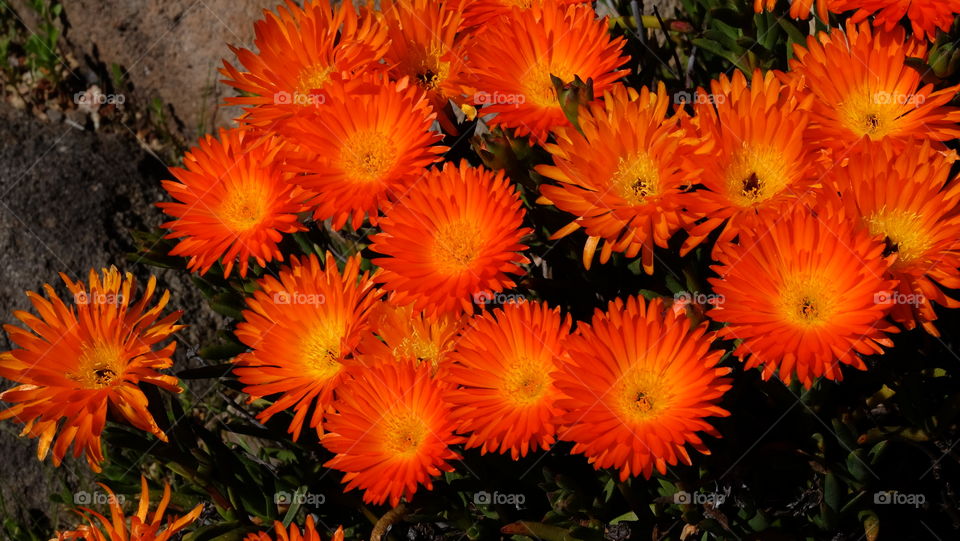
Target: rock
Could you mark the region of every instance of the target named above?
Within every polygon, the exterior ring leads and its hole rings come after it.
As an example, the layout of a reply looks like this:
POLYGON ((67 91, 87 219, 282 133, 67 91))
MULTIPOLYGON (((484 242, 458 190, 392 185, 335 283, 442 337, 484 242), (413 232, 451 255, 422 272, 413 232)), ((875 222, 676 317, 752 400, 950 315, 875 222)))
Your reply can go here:
POLYGON ((200 134, 212 131, 216 127, 229 125, 239 109, 222 107, 223 97, 236 95, 233 89, 219 82, 221 77, 217 71, 223 58, 236 62, 226 44, 252 48, 254 22, 262 17, 262 9, 274 9, 280 0, 63 0, 64 37, 77 57, 104 64, 109 72, 111 64, 117 64, 124 70, 134 89, 130 98, 144 105, 157 98, 170 105, 187 141, 191 142, 200 134))
MULTIPOLYGON (((0 323, 16 324, 11 311, 32 309, 23 291, 40 289, 44 283, 52 283, 61 294, 65 294, 58 272, 85 279, 90 269, 113 265, 136 274, 142 283, 150 273, 158 275, 161 288, 171 289, 171 309, 183 309, 189 327, 178 333, 178 350, 175 360, 177 368, 192 366, 189 350, 209 341, 215 329, 224 327, 222 319, 211 312, 185 272, 147 268, 128 261, 125 254, 133 249, 129 231, 150 229, 162 222, 162 215, 153 204, 163 196, 159 181, 167 176, 166 168, 125 134, 98 134, 38 120, 26 113, 0 103, 0 254, 0 323)), ((50 494, 64 490, 94 490, 85 461, 68 458, 57 472, 49 460, 41 464, 36 457, 36 440, 18 439, 19 425, 4 420, 0 425, 0 478, 17 481, 0 484, 0 514, 25 524, 40 521, 75 523, 75 517, 49 502, 50 494)), ((0 348, 6 350, 12 347, 5 333, 0 333, 0 348)), ((11 386, 5 380, 0 388, 11 386)))

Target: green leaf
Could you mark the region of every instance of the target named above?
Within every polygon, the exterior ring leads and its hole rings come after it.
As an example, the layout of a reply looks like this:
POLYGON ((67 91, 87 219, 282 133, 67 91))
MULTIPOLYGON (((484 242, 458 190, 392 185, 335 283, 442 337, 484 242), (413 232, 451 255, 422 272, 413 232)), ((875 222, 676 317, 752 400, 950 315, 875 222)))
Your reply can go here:
POLYGON ((824 501, 831 510, 838 511, 841 509, 844 496, 845 496, 846 488, 835 474, 827 472, 824 483, 824 501))

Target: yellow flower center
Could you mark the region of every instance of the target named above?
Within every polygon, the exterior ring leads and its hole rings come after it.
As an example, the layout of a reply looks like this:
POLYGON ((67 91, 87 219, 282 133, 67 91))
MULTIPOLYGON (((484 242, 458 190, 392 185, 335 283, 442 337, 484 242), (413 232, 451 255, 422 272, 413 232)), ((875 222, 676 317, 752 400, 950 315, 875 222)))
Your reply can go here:
POLYGON ((574 77, 573 71, 556 66, 551 66, 543 62, 539 62, 530 68, 524 79, 522 86, 525 102, 532 103, 540 107, 560 107, 555 87, 550 75, 556 76, 565 82, 573 81, 574 77))
POLYGON ((405 73, 411 76, 420 87, 428 91, 436 91, 447 77, 449 72, 450 62, 440 60, 446 52, 439 46, 435 46, 428 50, 412 41, 407 45, 412 52, 403 64, 405 73))
POLYGON ((394 356, 401 359, 406 358, 413 358, 420 362, 429 362, 435 367, 441 354, 439 345, 428 336, 424 336, 417 330, 413 330, 408 336, 404 337, 398 346, 394 348, 393 352, 394 356))
POLYGON ((344 143, 341 149, 340 157, 341 165, 350 177, 362 183, 369 183, 381 181, 392 170, 397 158, 397 152, 391 140, 387 134, 372 130, 355 132, 344 143))
POLYGON ((336 375, 342 369, 341 358, 341 339, 346 331, 344 325, 339 322, 329 321, 324 324, 320 324, 310 332, 305 334, 300 345, 303 365, 310 371, 311 375, 320 380, 327 380, 336 375))
POLYGON ((298 76, 297 92, 304 96, 309 95, 313 90, 322 88, 326 83, 330 81, 330 75, 334 70, 334 66, 317 65, 313 65, 302 70, 298 76))
POLYGON ((649 157, 645 152, 628 159, 620 158, 618 168, 611 180, 617 194, 630 204, 637 205, 645 203, 647 197, 657 195, 660 189, 660 175, 656 162, 649 157))
POLYGON ((536 402, 543 396, 551 382, 548 371, 544 370, 543 366, 527 359, 518 359, 506 371, 503 377, 502 392, 517 405, 528 405, 536 402))
POLYGON ((76 372, 67 374, 67 377, 77 382, 83 387, 89 389, 99 389, 113 385, 121 381, 124 368, 124 364, 119 346, 98 342, 84 348, 79 358, 76 372))
POLYGON ((782 289, 779 305, 783 316, 789 322, 799 326, 820 326, 831 321, 837 310, 837 305, 835 295, 827 280, 822 279, 807 275, 808 276, 796 276, 786 279, 782 289))
POLYGON ((726 170, 726 180, 727 195, 732 202, 742 207, 747 207, 760 204, 782 192, 789 185, 788 165, 784 160, 782 154, 774 147, 762 145, 756 146, 744 144, 742 148, 734 153, 726 170))
POLYGON ((851 93, 847 100, 840 104, 838 110, 840 117, 841 123, 858 137, 868 136, 873 140, 881 139, 890 133, 896 126, 896 121, 900 115, 899 110, 901 106, 896 98, 896 93, 882 91, 876 92, 869 89, 864 89, 851 93))
POLYGON ((434 234, 432 253, 435 264, 440 271, 446 273, 453 273, 465 271, 472 265, 483 245, 483 240, 480 224, 464 219, 449 222, 438 227, 434 234))
POLYGON ((623 377, 613 395, 616 407, 624 418, 637 422, 642 422, 660 415, 667 408, 669 401, 669 395, 660 378, 656 374, 635 369, 623 377))
POLYGON ((267 206, 269 199, 263 194, 259 183, 251 182, 242 182, 235 185, 226 196, 218 209, 217 214, 222 223, 235 232, 243 232, 253 229, 260 224, 267 213, 267 206))
POLYGON ((403 456, 409 456, 416 453, 428 434, 429 430, 424 420, 412 412, 402 412, 387 416, 383 422, 385 447, 390 453, 403 456))
POLYGON ((881 235, 885 236, 886 249, 883 255, 897 254, 897 259, 894 265, 895 267, 912 263, 922 258, 932 245, 932 241, 929 234, 924 229, 922 216, 916 213, 898 209, 883 209, 866 217, 865 221, 872 235, 881 235))

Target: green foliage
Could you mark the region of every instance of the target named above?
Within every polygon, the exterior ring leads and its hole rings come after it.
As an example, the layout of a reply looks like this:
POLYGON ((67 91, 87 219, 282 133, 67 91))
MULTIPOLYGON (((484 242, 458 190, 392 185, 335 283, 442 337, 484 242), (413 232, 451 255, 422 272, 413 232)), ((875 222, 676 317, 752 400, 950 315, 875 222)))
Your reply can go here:
POLYGON ((36 77, 46 78, 55 84, 59 82, 62 60, 59 51, 60 30, 55 22, 62 10, 61 4, 47 0, 30 0, 30 7, 35 11, 39 22, 38 27, 31 32, 24 44, 24 48, 27 54, 27 64, 36 77))

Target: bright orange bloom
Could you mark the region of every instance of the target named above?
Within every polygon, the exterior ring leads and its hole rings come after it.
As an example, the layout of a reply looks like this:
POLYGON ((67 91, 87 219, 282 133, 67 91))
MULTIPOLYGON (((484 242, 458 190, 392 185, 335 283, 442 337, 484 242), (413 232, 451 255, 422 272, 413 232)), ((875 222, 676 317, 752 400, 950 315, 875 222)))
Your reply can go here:
POLYGON ((368 364, 386 359, 429 363, 435 371, 447 363, 466 320, 462 316, 447 315, 431 318, 426 317, 423 312, 415 312, 411 306, 396 306, 388 302, 383 302, 378 304, 371 314, 373 333, 368 334, 360 343, 358 356, 368 364))
MULTIPOLYGON (((809 17, 811 11, 814 5, 814 0, 790 0, 790 5, 789 16, 795 19, 809 17)), ((816 14, 822 21, 828 21, 829 11, 837 12, 832 5, 838 0, 816 0, 816 14)), ((778 0, 754 0, 754 9, 756 13, 760 13, 765 10, 770 11, 774 9, 778 0)))
POLYGON ((465 26, 477 26, 482 28, 494 20, 505 17, 509 17, 512 13, 514 8, 523 10, 537 8, 541 9, 551 5, 589 4, 591 0, 460 0, 461 8, 464 13, 465 26))
MULTIPOLYGON (((308 515, 303 533, 295 524, 290 524, 289 529, 283 526, 283 522, 275 521, 274 526, 275 535, 272 537, 265 532, 251 533, 243 541, 322 541, 322 538, 316 530, 315 522, 312 515, 308 515)), ((344 533, 342 527, 339 527, 330 539, 333 541, 344 541, 344 533)))
POLYGON ((763 377, 767 380, 776 370, 786 384, 795 377, 808 388, 815 378, 842 379, 840 364, 866 369, 860 354, 884 353, 880 345, 893 346, 886 334, 897 330, 885 321, 889 307, 880 300, 888 297, 896 283, 885 278, 891 259, 883 257, 884 245, 855 224, 851 218, 826 207, 813 211, 801 206, 785 216, 771 217, 767 228, 741 232, 739 244, 719 254, 719 265, 712 267, 720 277, 709 279, 721 301, 707 314, 716 321, 728 324, 718 331, 723 338, 742 341, 734 352, 750 369, 763 364, 763 377))
POLYGON ((892 318, 910 330, 918 323, 934 336, 940 336, 932 322, 936 317, 932 302, 951 308, 960 307, 960 302, 947 296, 937 284, 952 289, 960 287, 960 182, 948 183, 951 166, 957 158, 956 153, 937 150, 928 143, 909 145, 902 149, 884 143, 852 156, 847 167, 835 169, 831 186, 839 193, 851 216, 859 216, 871 234, 882 237, 886 247, 884 255, 895 253, 897 257, 890 269, 890 275, 899 281, 895 294, 888 299, 892 318))
POLYGON ((569 125, 558 99, 551 74, 568 84, 578 75, 583 82, 592 77, 595 95, 602 95, 608 86, 625 74, 627 70, 617 71, 629 58, 621 54, 625 41, 621 38, 611 39, 605 20, 598 20, 592 7, 585 5, 562 6, 548 2, 530 9, 514 9, 510 16, 497 19, 484 28, 482 37, 475 40, 468 53, 469 61, 468 70, 463 79, 463 87, 473 89, 471 100, 475 105, 485 105, 480 114, 497 114, 490 121, 492 125, 513 128, 517 136, 531 135, 538 140, 544 140, 551 128, 569 125))
POLYGON ((371 80, 363 84, 355 83, 351 91, 341 84, 328 84, 325 103, 308 114, 298 115, 289 121, 282 133, 297 144, 296 150, 287 157, 293 171, 307 174, 297 176, 294 181, 315 195, 314 217, 319 220, 330 218, 334 229, 340 229, 349 219, 352 229, 358 229, 366 216, 376 226, 379 208, 389 199, 399 198, 423 173, 425 167, 440 160, 446 147, 432 145, 441 139, 442 135, 430 129, 435 116, 423 92, 404 79, 398 83, 371 80))
POLYGON ((279 139, 272 137, 259 137, 242 129, 220 130, 219 141, 209 135, 199 141, 199 146, 184 155, 185 168, 171 168, 170 172, 180 181, 165 180, 162 185, 175 201, 156 204, 174 219, 161 225, 170 231, 166 238, 181 239, 169 254, 189 257, 188 269, 204 274, 222 257, 225 277, 229 276, 235 264, 239 262, 239 274, 245 277, 252 257, 261 267, 271 260, 283 260, 283 255, 277 246, 283 234, 306 229, 298 221, 297 213, 307 209, 301 202, 304 198, 289 181, 292 175, 284 173, 276 156, 281 147, 279 139))
POLYGON ((342 379, 346 366, 355 362, 353 354, 361 337, 369 329, 369 312, 381 296, 368 273, 359 274, 360 256, 349 257, 341 273, 332 254, 328 252, 323 267, 316 256, 292 259, 289 267, 281 268, 278 277, 267 276, 258 281, 259 290, 246 302, 248 307, 243 313, 245 321, 238 324, 235 336, 254 351, 237 356, 235 371, 252 400, 272 395, 280 395, 274 403, 257 416, 263 423, 279 412, 290 408, 295 413, 288 429, 294 440, 298 439, 308 411, 316 404, 308 424, 322 434, 322 415, 332 399, 332 392, 342 379))
POLYGON ((120 504, 123 500, 117 497, 106 485, 99 484, 107 492, 110 505, 111 515, 110 519, 97 512, 87 508, 81 508, 89 524, 81 526, 76 530, 57 533, 57 541, 73 540, 96 541, 169 541, 174 538, 179 539, 178 533, 197 519, 203 510, 203 503, 199 504, 187 514, 177 518, 164 516, 171 498, 170 485, 165 483, 162 497, 151 518, 149 512, 149 491, 146 479, 141 475, 141 493, 137 513, 126 518, 120 504), (168 524, 163 524, 164 518, 168 524))
POLYGON ((544 145, 553 156, 555 165, 540 165, 536 169, 539 174, 558 181, 559 185, 541 184, 541 203, 552 204, 578 218, 554 234, 551 239, 563 237, 583 226, 588 236, 583 255, 583 265, 589 269, 598 244, 602 243, 600 262, 606 263, 613 252, 624 252, 629 259, 642 253, 643 266, 647 273, 653 273, 654 245, 665 248, 669 239, 681 226, 678 195, 694 183, 697 171, 692 171, 688 155, 707 150, 693 139, 686 138, 677 116, 666 118, 672 102, 662 83, 654 94, 644 87, 640 93, 617 84, 600 100, 583 107, 578 116, 582 134, 571 127, 556 129, 557 143, 544 145))
POLYGON ((703 170, 698 182, 706 188, 682 196, 690 219, 686 227, 690 236, 681 248, 681 256, 698 245, 716 228, 723 227, 715 245, 714 253, 736 238, 741 231, 763 227, 760 212, 781 213, 794 206, 799 201, 813 199, 813 188, 819 181, 819 172, 812 150, 806 141, 811 96, 802 96, 777 80, 773 72, 763 75, 758 69, 750 83, 739 70, 729 79, 724 75, 712 82, 710 98, 701 90, 698 95, 705 99, 696 99, 696 122, 704 141, 713 148, 697 159, 703 170))
POLYGON ((255 23, 255 45, 259 52, 231 47, 245 71, 240 71, 224 60, 221 72, 226 78, 223 82, 253 96, 225 98, 227 104, 246 106, 243 122, 271 130, 288 118, 323 101, 323 92, 331 81, 347 79, 361 73, 381 70, 384 66, 380 63, 389 45, 386 27, 374 17, 360 20, 352 2, 341 2, 333 8, 329 0, 307 0, 302 9, 292 0, 286 0, 285 5, 278 6, 277 13, 265 12, 265 18, 255 23))
POLYGON ((874 26, 881 26, 888 31, 893 30, 905 17, 909 18, 913 33, 917 38, 935 40, 937 28, 949 33, 956 13, 960 13, 960 0, 830 0, 830 10, 838 13, 856 9, 857 11, 849 20, 853 23, 858 23, 873 15, 874 26))
POLYGON ((459 167, 447 162, 442 170, 432 169, 380 220, 382 232, 372 236, 371 250, 387 256, 372 261, 383 269, 378 279, 391 294, 391 301, 398 305, 414 304, 414 310, 424 310, 430 318, 442 314, 473 313, 472 296, 488 291, 497 292, 516 285, 506 274, 522 274, 522 265, 529 262, 521 253, 527 247, 519 242, 531 229, 521 227, 524 215, 518 194, 501 172, 493 173, 485 169, 470 167, 464 160, 459 167))
POLYGON ((168 440, 148 410, 147 398, 138 385, 143 381, 176 393, 181 392, 177 378, 158 372, 172 366, 175 341, 154 350, 182 326, 174 324, 182 313, 176 312, 161 318, 161 313, 169 300, 169 292, 163 292, 156 306, 148 307, 156 289, 156 279, 151 277, 141 298, 135 302, 136 281, 130 273, 122 275, 114 268, 102 270, 102 278, 91 269, 88 287, 61 274, 76 306, 69 306, 60 299, 49 284, 44 286, 45 298, 34 292, 26 292, 39 316, 20 311, 13 313, 29 330, 10 325, 4 327, 11 341, 20 348, 0 354, 0 376, 20 384, 0 394, 0 400, 14 404, 0 413, 0 419, 14 419, 25 424, 22 436, 39 437, 38 458, 43 461, 53 445, 53 464, 59 466, 72 442, 74 457, 84 454, 91 468, 98 473, 104 457, 100 442, 108 409, 136 428, 149 432, 163 441, 168 440))
POLYGON ((521 302, 510 304, 475 317, 458 342, 453 358, 443 377, 446 382, 459 386, 448 394, 448 400, 454 405, 453 416, 459 423, 458 432, 469 433, 466 448, 481 447, 481 453, 491 452, 510 453, 514 460, 540 448, 547 449, 554 443, 557 419, 562 412, 556 405, 558 393, 553 379, 563 353, 561 342, 570 333, 571 319, 561 317, 559 307, 551 310, 545 303, 521 302))
POLYGON ((879 30, 874 32, 866 22, 859 25, 849 24, 846 32, 839 29, 809 37, 805 48, 795 44, 795 58, 791 60, 792 74, 817 98, 813 103, 812 139, 823 146, 836 149, 841 157, 852 146, 862 140, 877 141, 888 138, 902 142, 914 139, 942 141, 960 137, 960 109, 946 106, 958 91, 959 85, 935 91, 932 84, 921 86, 921 72, 905 64, 908 57, 926 57, 926 46, 920 41, 905 41, 905 33, 901 26, 890 32, 879 30))
POLYGON ((386 54, 386 63, 391 66, 389 73, 395 79, 408 78, 426 92, 439 121, 450 134, 456 132, 447 107, 450 99, 461 100, 461 89, 455 82, 465 69, 464 47, 473 34, 460 31, 463 24, 463 13, 459 5, 461 0, 383 0, 380 6, 389 29, 390 47, 386 54))
POLYGON ((576 442, 571 452, 584 454, 596 468, 618 468, 621 481, 639 474, 649 478, 655 466, 662 475, 668 464, 692 464, 685 444, 705 454, 710 454, 697 432, 720 436, 704 418, 712 416, 728 416, 728 412, 717 405, 722 396, 732 386, 725 376, 731 369, 716 366, 724 351, 710 349, 715 333, 708 333, 706 324, 693 326, 685 314, 669 310, 659 298, 647 303, 640 297, 629 297, 626 302, 618 299, 610 303, 606 312, 597 309, 590 324, 579 323, 577 330, 564 344, 569 356, 557 376, 557 386, 565 396, 557 404, 568 411, 562 420, 566 426, 558 430, 559 439, 576 442))
POLYGON ((454 424, 450 417, 449 406, 442 398, 447 386, 431 376, 431 368, 424 363, 417 366, 408 362, 390 362, 359 369, 338 390, 333 413, 327 415, 328 433, 323 436, 322 445, 337 455, 323 465, 345 472, 346 491, 358 488, 364 491, 363 501, 381 505, 385 500, 395 507, 401 498, 411 499, 420 484, 432 491, 432 477, 454 469, 448 462, 461 457, 448 446, 463 442, 463 438, 453 435, 454 424))

